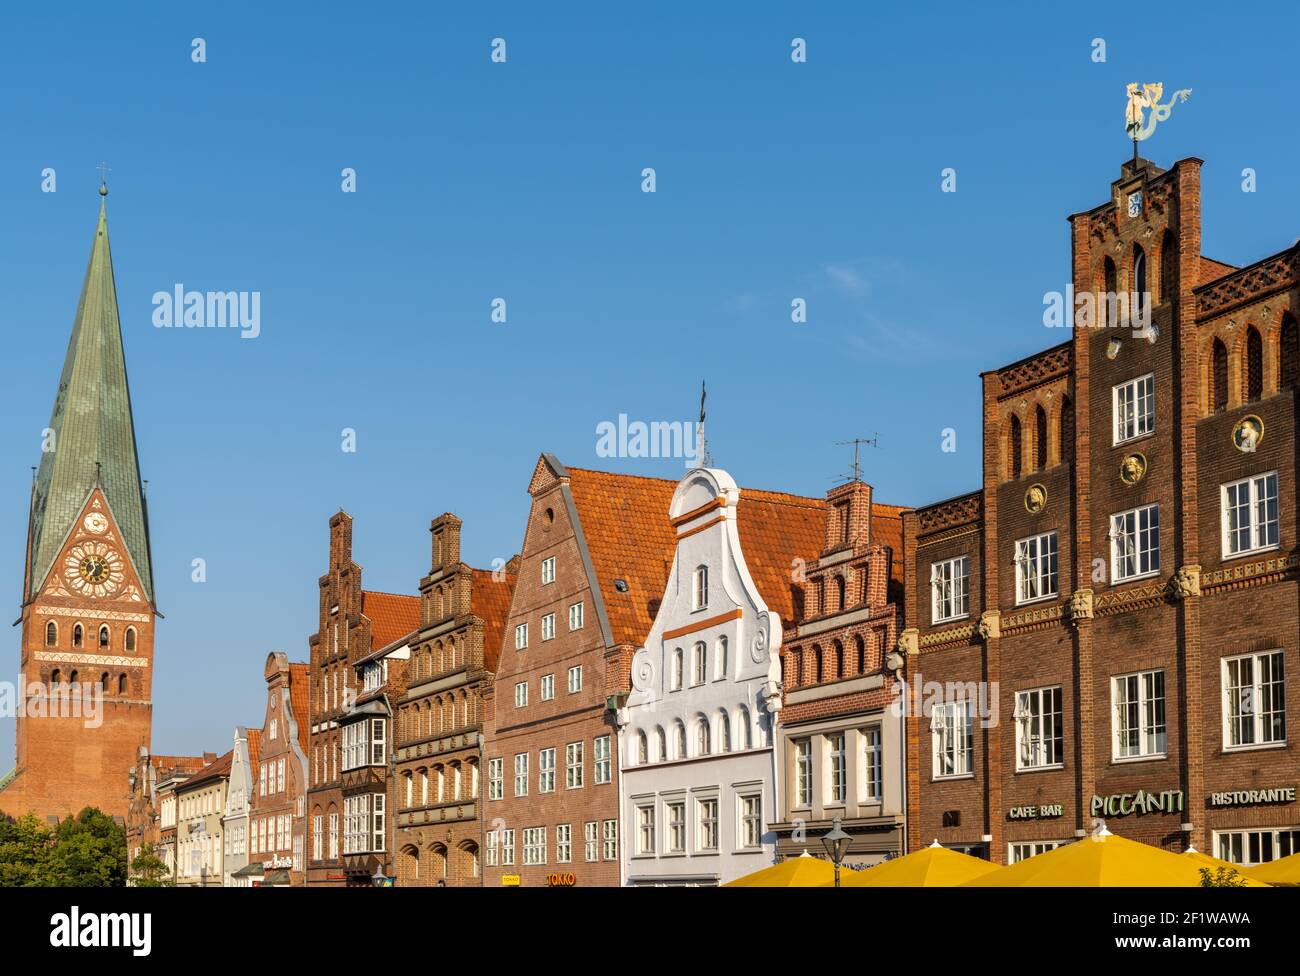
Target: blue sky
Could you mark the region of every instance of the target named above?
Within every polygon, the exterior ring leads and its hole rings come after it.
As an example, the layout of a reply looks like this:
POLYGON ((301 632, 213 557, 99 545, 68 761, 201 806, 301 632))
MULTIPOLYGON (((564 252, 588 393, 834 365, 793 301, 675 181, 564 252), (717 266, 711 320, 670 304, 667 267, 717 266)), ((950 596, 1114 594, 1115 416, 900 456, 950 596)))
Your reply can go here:
MULTIPOLYGON (((1292 7, 1086 5, 1068 9, 958 5, 766 4, 491 4, 311 5, 141 4, 12 8, 1 36, 0 273, 5 295, 0 543, 17 618, 30 479, 53 399, 97 213, 96 164, 110 164, 109 217, 143 473, 148 480, 158 602, 154 745, 158 752, 225 751, 234 725, 261 723, 263 658, 273 648, 306 660, 331 513, 344 506, 355 518, 355 555, 369 588, 411 593, 428 565, 428 520, 449 509, 465 519, 464 556, 477 566, 514 554, 523 535, 529 473, 542 450, 571 464, 678 478, 681 461, 597 458, 595 428, 603 420, 693 420, 701 378, 708 378, 710 450, 742 485, 822 495, 851 462, 840 440, 880 433, 863 466, 881 501, 921 503, 975 488, 980 480, 978 373, 1061 341, 1041 325, 1043 294, 1068 282, 1068 214, 1100 204, 1130 151, 1121 120, 1128 80, 1194 89, 1143 150, 1161 164, 1201 156, 1206 254, 1237 265, 1283 249, 1300 234, 1292 7), (261 336, 250 341, 224 330, 155 330, 150 297, 179 283, 193 289, 261 292, 261 336), (808 323, 790 322, 792 298, 807 299, 808 323), (808 62, 790 62, 791 38, 806 38, 808 62), (340 192, 342 168, 356 168, 358 193, 340 192), (490 62, 491 38, 506 39, 508 62, 490 62), (957 169, 957 193, 939 192, 944 167, 957 169), (1240 192, 1242 168, 1257 170, 1258 192, 1240 192), (641 193, 642 168, 656 168, 657 193, 641 193), (958 430, 958 451, 939 450, 944 427, 958 430), (507 323, 489 321, 495 297, 507 299, 507 323), (357 430, 357 453, 340 450, 342 428, 357 430), (190 61, 193 37, 207 41, 207 63, 190 61), (190 582, 192 559, 207 560, 207 582, 190 582), (57 193, 40 192, 45 167, 57 170, 57 193), (1106 63, 1090 60, 1094 37, 1106 40, 1106 63)), ((13 721, 0 723, 0 766, 12 757, 13 721)), ((16 673, 18 632, 7 642, 16 673)))

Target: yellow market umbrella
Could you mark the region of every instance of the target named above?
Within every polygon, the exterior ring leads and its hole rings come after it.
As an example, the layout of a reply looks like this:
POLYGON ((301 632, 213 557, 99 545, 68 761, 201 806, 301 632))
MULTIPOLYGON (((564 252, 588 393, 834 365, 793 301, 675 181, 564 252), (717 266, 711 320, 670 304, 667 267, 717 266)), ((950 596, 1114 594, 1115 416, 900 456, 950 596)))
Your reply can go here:
MULTIPOLYGON (((1088 837, 1014 864, 998 872, 982 876, 965 883, 964 887, 1197 887, 1201 884, 1200 863, 1195 859, 1111 834, 1104 826, 1088 837)), ((1265 886, 1246 877, 1247 886, 1265 886)))
POLYGON ((904 856, 887 860, 880 864, 853 873, 841 879, 842 887, 953 887, 980 876, 1002 870, 999 866, 978 858, 942 847, 936 839, 932 845, 904 856))
POLYGON ((1267 862, 1253 867, 1242 869, 1243 874, 1252 879, 1272 885, 1280 885, 1295 886, 1300 885, 1300 852, 1283 858, 1267 862))
MULTIPOLYGON (((723 887, 817 887, 825 884, 834 885, 834 867, 829 861, 812 856, 805 850, 800 856, 787 859, 778 864, 760 870, 726 883, 723 887)), ((841 882, 857 872, 841 868, 841 882)))
POLYGON ((1199 866, 1207 868, 1212 872, 1220 868, 1233 870, 1244 877, 1250 878, 1247 872, 1242 866, 1212 856, 1196 850, 1194 847, 1189 847, 1182 855, 1196 861, 1199 866))

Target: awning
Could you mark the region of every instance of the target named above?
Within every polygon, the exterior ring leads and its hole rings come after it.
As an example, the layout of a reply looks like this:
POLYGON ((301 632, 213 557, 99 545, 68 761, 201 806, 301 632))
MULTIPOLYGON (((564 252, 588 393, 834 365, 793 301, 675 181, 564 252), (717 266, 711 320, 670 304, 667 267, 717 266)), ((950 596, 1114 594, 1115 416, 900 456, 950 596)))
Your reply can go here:
POLYGON ((273 869, 264 875, 262 882, 262 887, 283 885, 287 886, 290 881, 288 869, 273 869))
POLYGON ((264 865, 260 862, 252 862, 233 872, 231 877, 261 877, 264 872, 264 865))

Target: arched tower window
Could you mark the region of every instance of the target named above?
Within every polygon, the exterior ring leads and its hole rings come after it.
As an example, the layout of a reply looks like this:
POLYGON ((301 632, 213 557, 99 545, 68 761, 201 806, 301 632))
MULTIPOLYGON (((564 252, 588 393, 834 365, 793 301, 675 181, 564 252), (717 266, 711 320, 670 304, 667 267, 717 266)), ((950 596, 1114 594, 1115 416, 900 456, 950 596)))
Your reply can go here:
POLYGON ((98 634, 98 646, 101 648, 105 648, 109 647, 110 641, 110 632, 107 625, 101 625, 98 634))
POLYGON ((833 674, 834 679, 837 680, 844 678, 844 652, 843 647, 840 641, 836 640, 833 649, 833 655, 834 659, 833 664, 834 669, 833 674))
POLYGON ((1111 258, 1107 257, 1104 262, 1103 271, 1103 286, 1105 294, 1102 296, 1101 303, 1104 310, 1104 322, 1107 327, 1115 327, 1117 323, 1117 310, 1115 298, 1118 290, 1116 266, 1111 258))
POLYGON ((1251 402, 1261 399, 1263 390, 1263 345, 1259 331, 1253 326, 1249 326, 1247 330, 1246 349, 1246 401, 1251 402))
POLYGON ((118 685, 117 690, 119 695, 125 695, 127 692, 127 676, 124 672, 118 675, 118 685))
POLYGON ((1047 466, 1047 454, 1048 426, 1046 413, 1040 404, 1035 410, 1035 470, 1044 470, 1047 466))
POLYGON ((74 625, 73 632, 73 648, 79 648, 83 646, 83 629, 82 624, 78 623, 74 625))
POLYGON ((1226 347, 1221 340, 1215 339, 1213 344, 1211 357, 1209 403, 1211 412, 1218 412, 1226 409, 1228 394, 1228 356, 1226 347))
POLYGON ((57 624, 53 621, 49 621, 46 626, 45 643, 47 647, 52 647, 57 645, 57 624))
POLYGON ((1010 476, 1012 480, 1020 478, 1023 472, 1022 439, 1021 423, 1019 417, 1013 414, 1009 422, 1008 436, 1009 440, 1008 449, 1010 476))
POLYGON ((1135 245, 1133 258, 1134 306, 1131 312, 1141 321, 1147 323, 1150 310, 1150 295, 1148 283, 1146 256, 1140 245, 1135 245))
POLYGON ((1279 369, 1279 388, 1284 389, 1294 389, 1300 386, 1300 329, 1298 329, 1296 320, 1290 313, 1286 313, 1283 317, 1280 333, 1279 369))
POLYGON ((98 690, 102 693, 106 692, 108 690, 109 680, 109 676, 108 672, 103 672, 98 680, 97 685, 98 690))
POLYGON ((841 575, 836 577, 837 609, 841 611, 845 610, 846 596, 846 585, 844 577, 841 575))
POLYGON ((136 649, 136 631, 134 627, 129 627, 125 633, 125 650, 128 652, 134 652, 136 649))

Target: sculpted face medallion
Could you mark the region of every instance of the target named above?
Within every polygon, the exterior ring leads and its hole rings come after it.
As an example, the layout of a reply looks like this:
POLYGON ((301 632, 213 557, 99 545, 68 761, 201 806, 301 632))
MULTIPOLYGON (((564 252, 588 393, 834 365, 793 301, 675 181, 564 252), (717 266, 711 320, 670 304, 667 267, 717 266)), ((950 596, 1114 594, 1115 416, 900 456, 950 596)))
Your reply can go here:
POLYGON ((1120 470, 1121 481, 1129 487, 1141 482, 1147 473, 1148 463, 1144 455, 1138 451, 1125 457, 1121 463, 1120 470))
POLYGON ((1031 514, 1037 514, 1045 509, 1047 500, 1046 488, 1042 485, 1037 483, 1030 486, 1027 490, 1024 499, 1025 508, 1031 514))
POLYGON ((1236 449, 1244 453, 1254 453, 1262 441, 1264 434, 1264 426, 1262 421, 1257 415, 1246 415, 1235 426, 1232 433, 1233 443, 1236 449))

